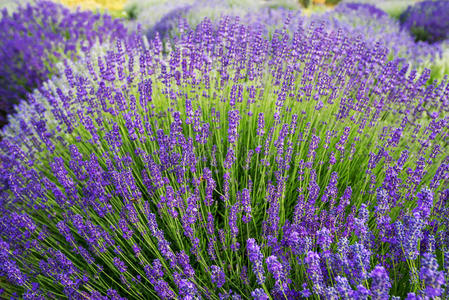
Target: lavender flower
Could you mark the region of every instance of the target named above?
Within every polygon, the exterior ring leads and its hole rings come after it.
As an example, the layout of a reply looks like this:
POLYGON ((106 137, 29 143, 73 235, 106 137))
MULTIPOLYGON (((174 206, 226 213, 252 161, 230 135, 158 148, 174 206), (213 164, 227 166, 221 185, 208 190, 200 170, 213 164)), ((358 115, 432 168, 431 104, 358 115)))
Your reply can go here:
POLYGON ((126 272, 127 270, 127 268, 125 264, 117 257, 115 257, 114 260, 114 264, 120 272, 126 272))
POLYGON ((421 280, 424 284, 425 288, 425 295, 430 298, 442 297, 443 291, 445 290, 441 287, 445 285, 445 277, 443 271, 438 271, 438 263, 435 258, 433 254, 429 253, 424 253, 422 264, 419 275, 421 280))
POLYGON ((215 265, 213 265, 210 267, 211 271, 211 278, 212 282, 216 284, 217 288, 221 288, 225 283, 226 282, 225 275, 222 269, 219 267, 215 265))
POLYGON ((249 259, 249 260, 253 265, 253 271, 256 276, 258 284, 261 285, 263 284, 265 280, 263 264, 263 255, 260 251, 260 248, 256 243, 255 239, 251 238, 247 240, 247 251, 249 259))
POLYGON ((330 231, 325 227, 324 227, 318 231, 317 234, 317 244, 324 250, 328 250, 332 242, 330 234, 330 231))
POLYGON ((313 283, 314 291, 315 292, 320 295, 324 292, 323 276, 321 272, 320 263, 320 256, 315 252, 309 251, 305 259, 305 264, 306 262, 308 266, 307 271, 311 281, 313 283))
POLYGON ((251 296, 252 296, 254 300, 268 300, 269 298, 263 289, 258 288, 251 292, 251 296))
POLYGON ((370 289, 373 299, 388 299, 389 297, 389 291, 391 287, 391 284, 387 273, 383 266, 377 266, 371 271, 370 276, 372 279, 371 289, 370 289))
POLYGON ((431 210, 433 206, 433 194, 431 190, 427 188, 424 188, 416 195, 418 199, 417 203, 418 207, 415 210, 415 212, 419 212, 421 216, 426 220, 429 216, 431 212, 431 210))
POLYGON ((175 295, 166 281, 162 280, 158 280, 155 284, 154 287, 157 294, 161 299, 171 299, 176 296, 175 295))

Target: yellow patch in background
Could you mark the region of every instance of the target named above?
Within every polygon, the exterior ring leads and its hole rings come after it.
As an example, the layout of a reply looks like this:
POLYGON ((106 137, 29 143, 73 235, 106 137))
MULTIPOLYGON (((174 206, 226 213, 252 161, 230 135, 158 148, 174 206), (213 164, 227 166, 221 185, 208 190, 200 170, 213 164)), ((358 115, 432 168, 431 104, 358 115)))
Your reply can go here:
POLYGON ((123 10, 126 0, 59 0, 59 2, 67 6, 77 8, 75 7, 79 7, 82 9, 91 10, 95 10, 99 9, 101 10, 118 11, 123 10))

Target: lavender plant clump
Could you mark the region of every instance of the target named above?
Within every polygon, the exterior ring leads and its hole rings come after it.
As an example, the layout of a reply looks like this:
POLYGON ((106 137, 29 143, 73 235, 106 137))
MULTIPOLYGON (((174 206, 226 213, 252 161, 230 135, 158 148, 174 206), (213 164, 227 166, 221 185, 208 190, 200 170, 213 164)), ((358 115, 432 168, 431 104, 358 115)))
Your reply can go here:
POLYGON ((39 0, 24 6, 19 6, 15 12, 10 14, 6 8, 2 10, 0 24, 0 126, 5 125, 7 115, 14 112, 13 106, 26 97, 27 93, 38 87, 53 74, 58 73, 55 69, 56 62, 69 58, 75 58, 79 49, 88 50, 97 40, 101 42, 117 38, 126 39, 128 35, 128 30, 121 21, 106 14, 94 13, 87 11, 72 11, 60 4, 51 1, 39 0))
POLYGON ((66 61, 63 77, 53 79, 27 96, 26 115, 20 114, 2 130, 0 182, 0 269, 2 297, 32 299, 56 298, 85 299, 334 299, 427 299, 448 297, 449 209, 449 82, 447 77, 428 86, 429 69, 419 74, 402 66, 400 60, 388 60, 388 49, 318 23, 289 29, 289 20, 269 38, 259 24, 247 25, 230 16, 216 21, 205 19, 194 29, 182 26, 179 37, 165 50, 158 36, 150 40, 135 35, 132 43, 120 40, 87 50, 83 60, 66 61))
POLYGON ((318 21, 324 20, 333 26, 342 28, 346 30, 355 37, 360 36, 374 45, 376 42, 380 42, 390 50, 389 58, 403 58, 402 63, 409 64, 415 69, 431 68, 434 67, 433 63, 443 55, 443 46, 439 44, 431 44, 418 40, 407 30, 405 30, 399 21, 387 15, 385 12, 373 5, 364 3, 353 3, 349 2, 340 4, 333 10, 320 15, 318 14, 312 18, 318 21))
POLYGON ((337 6, 336 10, 340 12, 343 12, 349 10, 353 10, 360 12, 364 11, 368 14, 376 18, 380 18, 388 16, 386 12, 372 4, 355 2, 345 2, 337 6))
MULTIPOLYGON (((231 1, 206 1, 199 0, 191 2, 169 2, 159 5, 154 5, 146 8, 142 6, 138 19, 143 25, 147 32, 147 37, 154 38, 157 33, 162 40, 167 37, 177 38, 180 33, 190 27, 194 28, 204 16, 214 19, 227 13, 235 16, 239 16, 242 23, 254 25, 258 24, 266 37, 272 36, 275 30, 280 29, 285 25, 293 32, 303 24, 326 22, 328 28, 340 29, 345 31, 345 35, 355 39, 362 35, 365 41, 372 43, 373 48, 378 41, 390 50, 389 59, 400 57, 403 64, 409 64, 420 72, 425 68, 432 68, 431 78, 442 79, 440 67, 445 64, 444 52, 448 45, 439 43, 431 44, 420 41, 415 41, 413 34, 403 28, 399 21, 391 17, 384 11, 371 4, 350 2, 341 3, 332 10, 322 13, 314 14, 308 17, 301 13, 300 9, 292 10, 281 6, 277 7, 272 7, 255 2, 250 8, 243 9, 244 6, 236 4, 231 1)), ((441 12, 440 16, 447 16, 447 13, 441 12)))
POLYGON ((434 43, 449 39, 449 2, 440 0, 436 1, 422 1, 408 7, 400 16, 401 27, 409 31, 415 36, 416 40, 422 40, 430 43, 434 43))

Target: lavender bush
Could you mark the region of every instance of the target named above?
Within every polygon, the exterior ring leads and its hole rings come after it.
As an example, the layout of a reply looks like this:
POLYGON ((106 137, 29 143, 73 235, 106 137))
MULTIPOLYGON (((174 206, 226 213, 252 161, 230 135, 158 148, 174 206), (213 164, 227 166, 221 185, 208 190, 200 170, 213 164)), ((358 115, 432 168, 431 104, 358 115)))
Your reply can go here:
POLYGON ((448 63, 449 58, 445 53, 449 43, 445 42, 431 44, 421 41, 416 41, 409 31, 403 29, 398 21, 386 15, 374 6, 366 4, 354 3, 342 3, 333 10, 321 15, 314 15, 311 20, 328 22, 330 26, 337 28, 342 28, 355 38, 359 36, 374 45, 379 41, 390 50, 389 59, 400 57, 403 64, 408 64, 411 68, 415 69, 420 73, 426 68, 431 70, 430 82, 436 79, 441 80, 448 71, 448 63))
MULTIPOLYGON (((415 1, 411 0, 358 0, 355 2, 359 3, 374 6, 384 11, 393 18, 398 19, 401 13, 404 11, 415 1)), ((356 1, 352 0, 342 0, 341 3, 353 3, 356 1)))
POLYGON ((301 25, 313 22, 326 22, 328 28, 345 30, 345 35, 350 36, 355 39, 361 36, 374 47, 376 43, 380 42, 389 49, 389 59, 400 57, 402 59, 401 63, 421 72, 426 68, 431 69, 431 81, 435 79, 441 80, 447 71, 447 59, 443 54, 446 48, 443 44, 433 45, 421 41, 415 42, 414 37, 407 31, 402 29, 400 23, 389 16, 382 10, 371 4, 347 2, 340 4, 333 10, 323 13, 316 13, 309 17, 304 15, 300 10, 287 6, 265 5, 258 3, 252 5, 246 4, 233 5, 227 2, 205 2, 200 0, 196 1, 177 2, 169 1, 162 4, 139 8, 141 12, 137 19, 147 33, 147 37, 151 39, 158 35, 164 41, 179 36, 178 27, 186 31, 190 27, 194 28, 204 16, 213 20, 225 14, 236 16, 240 18, 242 23, 249 24, 256 23, 260 25, 265 35, 271 37, 276 29, 282 28, 285 18, 290 20, 289 30, 293 32, 301 25))
POLYGON ((300 27, 292 33, 286 29, 276 31, 271 39, 264 36, 260 26, 247 26, 228 16, 216 24, 206 19, 193 30, 183 32, 164 55, 160 40, 115 43, 115 47, 95 48, 81 61, 65 64, 65 78, 56 78, 29 96, 25 114, 19 114, 3 132, 0 150, 1 163, 0 272, 3 297, 97 299, 383 299, 393 298, 422 299, 448 298, 449 226, 448 81, 426 86, 429 70, 419 76, 398 66, 398 60, 387 61, 387 49, 345 35, 342 31, 326 30, 323 25, 300 27))
POLYGON ((417 40, 421 40, 433 43, 444 40, 449 38, 449 1, 421 1, 412 6, 410 6, 400 15, 400 19, 402 27, 411 32, 417 40))
POLYGON ((388 16, 388 14, 381 9, 372 4, 355 2, 344 2, 336 7, 336 11, 340 13, 342 13, 356 11, 363 14, 368 15, 375 18, 380 18, 388 16))
POLYGON ((184 23, 184 26, 188 26, 194 28, 206 17, 212 20, 216 20, 223 16, 228 15, 243 17, 250 12, 257 12, 266 5, 261 1, 239 1, 227 0, 223 1, 217 0, 183 0, 181 1, 167 1, 160 3, 136 1, 130 7, 138 12, 136 22, 132 22, 132 28, 136 27, 135 23, 142 26, 148 38, 153 39, 157 33, 162 40, 169 38, 175 37, 179 34, 178 29, 181 28, 180 23, 184 23))
POLYGON ((193 6, 194 1, 183 0, 175 2, 171 1, 130 1, 126 8, 128 14, 132 17, 128 25, 134 31, 139 25, 143 31, 147 33, 147 35, 154 38, 156 32, 162 37, 168 36, 169 32, 173 30, 176 26, 179 19, 185 13, 193 6))
MULTIPOLYGON (((12 12, 19 8, 22 4, 23 5, 34 2, 34 0, 21 0, 23 1, 17 0, 5 0, 0 2, 0 8, 1 10, 6 9, 10 12, 12 12)), ((2 17, 1 15, 0 18, 2 17)))
POLYGON ((54 63, 67 57, 73 57, 80 48, 89 49, 96 40, 101 41, 118 38, 125 38, 128 33, 126 27, 117 19, 113 19, 105 14, 96 14, 86 11, 71 11, 63 6, 49 1, 39 1, 17 8, 11 15, 5 8, 2 12, 0 23, 0 126, 5 123, 6 115, 13 112, 13 105, 18 103, 27 93, 37 87, 54 73, 54 63))
POLYGON ((413 37, 408 31, 402 30, 398 21, 393 19, 387 15, 381 10, 369 4, 351 3, 343 3, 334 10, 320 16, 314 16, 318 20, 326 20, 335 26, 343 28, 351 33, 354 37, 361 36, 374 45, 376 42, 380 42, 390 50, 390 59, 397 57, 403 58, 403 63, 409 64, 416 69, 432 68, 435 60, 441 57, 442 51, 440 45, 430 45, 424 42, 416 42, 413 37))

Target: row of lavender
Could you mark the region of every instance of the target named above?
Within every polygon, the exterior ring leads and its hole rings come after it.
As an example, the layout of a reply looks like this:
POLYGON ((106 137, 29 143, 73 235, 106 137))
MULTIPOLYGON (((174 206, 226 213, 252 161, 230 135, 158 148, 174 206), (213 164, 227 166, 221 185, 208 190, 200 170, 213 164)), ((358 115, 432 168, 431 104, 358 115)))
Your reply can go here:
POLYGON ((376 42, 380 42, 390 50, 390 59, 397 57, 403 58, 402 64, 410 64, 412 68, 422 71, 425 67, 431 69, 431 78, 441 80, 449 69, 449 60, 448 56, 449 48, 448 36, 449 32, 449 1, 428 1, 420 2, 404 11, 398 21, 374 5, 361 3, 343 2, 334 9, 324 13, 316 13, 307 17, 298 10, 291 10, 291 7, 268 7, 260 4, 256 1, 252 4, 244 3, 231 5, 225 1, 207 1, 199 0, 193 1, 185 0, 183 1, 168 1, 162 4, 150 5, 138 1, 131 7, 136 13, 136 22, 142 25, 146 29, 148 38, 153 38, 157 31, 161 37, 172 37, 176 36, 179 23, 185 22, 193 28, 205 17, 213 19, 221 15, 238 15, 243 23, 250 24, 256 22, 266 27, 267 34, 271 34, 274 29, 280 28, 287 17, 291 18, 290 29, 294 31, 299 24, 309 24, 313 22, 325 22, 328 27, 344 29, 352 38, 362 37, 374 46, 376 42))
MULTIPOLYGON (((306 26, 312 22, 325 22, 328 27, 344 29, 352 38, 362 37, 373 46, 380 41, 390 50, 390 59, 397 57, 403 58, 402 64, 409 64, 420 72, 425 68, 431 68, 431 79, 441 79, 449 67, 446 57, 449 51, 449 45, 445 40, 449 26, 449 3, 443 1, 423 2, 410 8, 401 15, 403 26, 373 5, 350 3, 339 5, 334 11, 305 18, 300 12, 281 8, 269 8, 259 3, 253 4, 244 2, 240 4, 215 1, 193 1, 168 2, 147 7, 131 6, 135 10, 131 14, 138 15, 138 23, 142 25, 148 38, 153 39, 156 32, 163 38, 174 36, 181 21, 194 28, 205 16, 214 19, 226 14, 240 16, 244 24, 261 23, 265 28, 268 35, 281 26, 287 17, 291 19, 291 31, 304 24, 306 26), (426 33, 430 41, 444 41, 434 44, 423 42, 415 42, 410 32, 417 32, 421 34, 426 33)), ((62 6, 49 2, 39 0, 34 5, 20 8, 13 15, 3 10, 0 25, 1 32, 0 107, 0 127, 7 123, 7 115, 14 112, 13 106, 25 98, 25 94, 36 88, 53 75, 60 72, 56 68, 56 62, 76 56, 77 51, 89 49, 96 39, 105 40, 119 38, 125 38, 128 33, 125 27, 135 27, 136 22, 130 22, 130 26, 105 14, 94 14, 90 12, 71 12, 62 6)))
POLYGON ((49 1, 38 0, 36 3, 18 7, 12 14, 6 8, 1 11, 0 26, 0 127, 7 123, 7 115, 14 113, 14 105, 25 99, 27 93, 40 86, 53 75, 58 73, 56 63, 65 59, 75 59, 78 51, 87 51, 97 40, 101 41, 118 38, 123 39, 128 37, 128 30, 123 22, 106 14, 94 13, 87 11, 72 11, 62 5, 49 1))
POLYGON ((447 79, 428 85, 429 69, 418 74, 403 67, 401 60, 391 59, 383 45, 355 37, 345 29, 335 30, 322 24, 298 25, 286 16, 283 27, 268 34, 266 24, 228 17, 215 21, 205 20, 193 29, 182 23, 174 40, 161 41, 158 34, 148 41, 138 34, 114 41, 97 41, 79 50, 75 59, 58 65, 63 74, 45 82, 17 107, 18 112, 3 130, 0 145, 1 170, 0 265, 2 297, 33 299, 55 298, 88 299, 395 299, 443 299, 449 296, 449 155, 449 84, 447 79))

